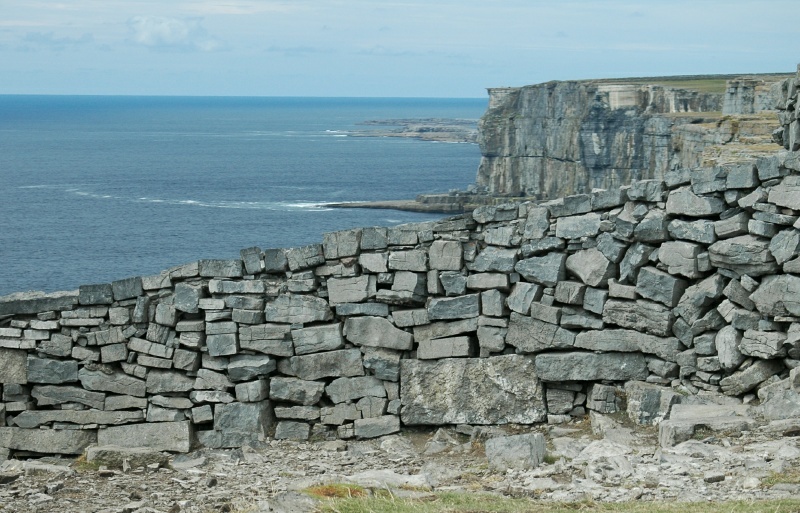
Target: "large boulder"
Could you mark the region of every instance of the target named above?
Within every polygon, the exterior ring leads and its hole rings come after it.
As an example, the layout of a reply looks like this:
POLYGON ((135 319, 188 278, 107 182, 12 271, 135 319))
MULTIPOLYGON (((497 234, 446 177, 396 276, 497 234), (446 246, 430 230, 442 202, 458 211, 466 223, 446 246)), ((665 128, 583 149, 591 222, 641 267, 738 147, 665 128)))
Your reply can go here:
POLYGON ((503 424, 512 423, 529 424, 545 421, 547 413, 542 388, 530 357, 519 355, 507 355, 481 359, 466 358, 425 361, 407 359, 401 361, 401 415, 403 423, 409 425, 465 424, 503 424))

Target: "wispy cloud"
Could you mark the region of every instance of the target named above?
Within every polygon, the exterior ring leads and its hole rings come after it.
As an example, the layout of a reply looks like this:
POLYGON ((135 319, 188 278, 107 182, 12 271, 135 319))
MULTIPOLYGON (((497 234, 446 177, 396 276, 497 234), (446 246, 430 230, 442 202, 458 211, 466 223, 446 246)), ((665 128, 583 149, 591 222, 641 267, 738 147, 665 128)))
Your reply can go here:
POLYGON ((272 45, 266 49, 266 52, 275 53, 281 53, 287 56, 293 56, 315 54, 329 54, 334 53, 334 50, 330 48, 325 48, 309 46, 290 46, 292 47, 272 45))
POLYGON ((174 18, 151 16, 136 16, 129 20, 128 25, 132 32, 132 40, 136 43, 157 50, 214 52, 226 49, 226 45, 218 39, 208 34, 201 24, 202 18, 174 18))
POLYGON ((70 47, 74 47, 93 43, 94 41, 92 34, 86 33, 79 37, 58 36, 51 32, 28 32, 22 38, 22 45, 18 48, 22 50, 33 50, 34 48, 60 51, 70 47))
POLYGON ((213 0, 195 1, 181 5, 186 11, 209 15, 249 15, 266 12, 275 12, 282 13, 294 11, 304 7, 299 5, 297 1, 290 2, 285 0, 229 0, 225 1, 213 0))

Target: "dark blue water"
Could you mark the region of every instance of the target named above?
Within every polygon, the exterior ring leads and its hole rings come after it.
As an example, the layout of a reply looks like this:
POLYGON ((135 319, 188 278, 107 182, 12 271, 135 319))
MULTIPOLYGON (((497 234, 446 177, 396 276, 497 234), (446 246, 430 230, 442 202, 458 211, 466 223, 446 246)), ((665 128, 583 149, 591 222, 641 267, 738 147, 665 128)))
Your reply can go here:
POLYGON ((375 137, 347 137, 341 132, 365 128, 357 123, 373 119, 438 117, 477 119, 485 109, 485 99, 362 99, 0 96, 0 295, 23 290, 69 290, 81 284, 106 282, 130 276, 153 274, 173 266, 203 258, 235 258, 244 247, 289 247, 319 242, 323 232, 359 226, 387 225, 433 219, 441 216, 390 211, 321 208, 321 203, 414 198, 416 194, 462 188, 473 182, 480 156, 478 146, 375 137))

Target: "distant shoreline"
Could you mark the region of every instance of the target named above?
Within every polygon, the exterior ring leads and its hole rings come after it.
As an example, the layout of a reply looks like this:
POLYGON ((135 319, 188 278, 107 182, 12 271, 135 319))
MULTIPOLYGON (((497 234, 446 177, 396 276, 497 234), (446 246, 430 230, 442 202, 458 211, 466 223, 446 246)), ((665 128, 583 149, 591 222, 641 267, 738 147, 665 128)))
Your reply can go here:
POLYGON ((386 128, 349 131, 347 135, 353 137, 384 137, 407 138, 436 142, 477 144, 478 131, 476 119, 423 118, 419 119, 409 118, 405 119, 368 120, 358 124, 368 126, 386 127, 386 128))

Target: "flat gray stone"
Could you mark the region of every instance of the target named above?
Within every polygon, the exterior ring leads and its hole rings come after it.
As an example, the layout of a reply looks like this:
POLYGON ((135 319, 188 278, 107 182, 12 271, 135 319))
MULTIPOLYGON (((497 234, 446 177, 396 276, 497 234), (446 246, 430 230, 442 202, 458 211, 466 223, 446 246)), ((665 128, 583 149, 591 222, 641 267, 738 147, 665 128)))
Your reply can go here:
POLYGON ((693 405, 686 405, 678 404, 673 407, 670 419, 663 421, 659 424, 659 441, 661 446, 665 448, 674 446, 691 439, 699 428, 716 432, 721 432, 729 434, 754 429, 756 424, 752 419, 741 414, 741 410, 727 406, 693 405))
POLYGON ((798 250, 800 247, 800 231, 793 228, 789 228, 780 232, 771 239, 769 246, 769 250, 779 265, 782 264, 798 255, 798 250))
POLYGON ((113 411, 91 410, 28 410, 22 412, 14 418, 14 422, 18 427, 31 429, 54 422, 82 425, 96 424, 109 425, 125 424, 144 421, 144 417, 141 410, 135 411, 113 411))
POLYGON ((668 418, 673 404, 681 403, 681 396, 669 388, 640 381, 630 381, 625 384, 625 392, 627 399, 627 413, 629 418, 638 425, 657 425, 662 421, 668 418))
POLYGON ((517 348, 519 352, 530 353, 535 353, 548 350, 572 348, 575 341, 575 333, 553 324, 512 312, 510 318, 508 330, 506 337, 506 343, 517 348))
POLYGON ((599 233, 601 224, 601 218, 600 214, 592 212, 587 214, 575 216, 561 217, 557 219, 556 228, 556 236, 561 238, 570 239, 578 239, 582 237, 594 237, 599 233))
POLYGON ((119 280, 112 282, 112 289, 114 300, 119 301, 134 298, 143 294, 143 287, 141 277, 132 277, 125 279, 119 280))
POLYGON ((282 295, 277 297, 274 301, 267 303, 265 310, 265 318, 267 322, 273 322, 289 324, 302 323, 308 323, 322 321, 328 321, 333 318, 333 314, 330 309, 327 302, 323 299, 311 296, 293 295, 282 295))
POLYGON ((525 434, 490 438, 485 442, 485 452, 491 469, 503 472, 509 469, 527 470, 536 468, 544 462, 546 451, 546 445, 544 437, 541 433, 529 433, 525 434))
POLYGON ((691 324, 702 318, 717 301, 722 294, 725 285, 723 277, 718 274, 715 274, 687 288, 674 310, 674 313, 679 316, 687 323, 691 324))
POLYGON ((231 357, 227 370, 228 377, 233 381, 249 381, 258 378, 267 376, 277 369, 277 365, 276 360, 266 355, 256 355, 241 354, 231 357))
POLYGON ((543 289, 540 285, 523 282, 519 282, 514 285, 511 293, 507 299, 507 306, 513 311, 526 316, 529 313, 532 301, 537 301, 541 298, 543 289))
POLYGON ((29 383, 38 383, 59 384, 63 383, 74 382, 78 380, 78 362, 73 360, 58 360, 42 358, 38 358, 34 356, 27 356, 27 379, 29 383))
POLYGON ((379 379, 394 382, 398 381, 399 377, 401 353, 398 351, 380 348, 369 348, 364 352, 363 361, 364 367, 372 372, 375 377, 379 379))
POLYGON ((232 260, 211 259, 207 260, 202 260, 198 261, 199 276, 204 277, 223 277, 232 278, 241 277, 243 274, 243 265, 241 259, 232 260))
POLYGON ((605 287, 609 279, 616 277, 616 266, 603 255, 603 253, 596 248, 587 249, 579 251, 569 256, 566 260, 566 269, 576 276, 584 283, 592 287, 605 287))
POLYGON ((238 338, 236 333, 227 333, 223 334, 206 335, 206 345, 208 349, 208 354, 212 356, 220 356, 233 355, 237 353, 239 349, 238 338))
POLYGON ((656 208, 649 211, 636 227, 633 234, 634 239, 640 241, 645 242, 656 243, 664 241, 668 238, 668 232, 667 228, 669 220, 664 210, 656 208))
POLYGON ((285 249, 267 249, 263 251, 264 261, 264 271, 268 273, 283 273, 288 267, 287 253, 285 249))
POLYGON ((27 384, 27 351, 23 350, 0 348, 0 383, 7 384, 27 384))
POLYGON ((21 451, 27 451, 44 454, 81 454, 88 446, 97 442, 97 432, 93 430, 65 430, 43 429, 26 429, 14 427, 0 427, 0 447, 21 451))
POLYGON ((361 276, 346 278, 331 278, 327 280, 328 291, 329 295, 329 302, 331 306, 348 303, 358 303, 376 295, 376 282, 374 276, 364 275, 361 276))
POLYGON ((31 395, 36 401, 38 406, 50 406, 58 404, 71 403, 79 403, 97 409, 103 409, 105 401, 105 394, 101 393, 88 391, 79 387, 71 386, 63 386, 37 385, 32 388, 31 395))
POLYGON ((709 255, 712 266, 735 271, 741 275, 758 276, 775 273, 779 267, 769 250, 769 240, 747 235, 736 237, 719 241, 709 246, 709 255))
POLYGON ((163 422, 134 424, 110 427, 97 431, 97 443, 101 446, 115 445, 126 448, 144 448, 159 451, 186 453, 190 451, 193 435, 193 428, 191 423, 187 421, 179 422, 163 422))
POLYGON ((112 469, 122 469, 126 463, 133 469, 150 465, 157 465, 160 467, 167 467, 171 454, 147 448, 139 448, 121 447, 113 445, 111 446, 95 446, 87 448, 86 455, 86 460, 92 463, 105 466, 112 469))
POLYGON ((362 439, 375 438, 392 434, 400 431, 400 417, 393 415, 384 415, 383 417, 359 419, 354 420, 354 432, 356 437, 362 439))
POLYGON ((669 222, 668 227, 669 234, 674 238, 696 242, 704 244, 711 244, 716 242, 715 226, 713 222, 707 220, 687 221, 675 219, 669 222))
POLYGON ((629 328, 639 331, 663 337, 669 336, 674 318, 671 310, 661 304, 645 300, 629 301, 609 299, 604 306, 603 315, 603 322, 610 324, 614 324, 623 328, 629 328))
POLYGON ((195 379, 188 376, 180 372, 164 370, 154 370, 148 372, 146 380, 146 389, 148 394, 159 394, 170 393, 187 392, 193 389, 195 379))
POLYGON ((414 327, 413 331, 415 340, 419 342, 423 340, 427 340, 450 337, 467 333, 476 332, 478 328, 478 317, 471 318, 449 322, 436 322, 421 326, 414 327))
POLYGON ((91 391, 108 392, 124 395, 129 395, 137 397, 145 397, 146 391, 146 382, 115 370, 108 373, 98 370, 91 370, 86 367, 82 367, 78 372, 78 377, 83 388, 91 391))
POLYGON ((277 423, 274 436, 274 439, 279 440, 293 440, 304 441, 309 439, 311 427, 307 422, 289 421, 282 420, 277 423))
POLYGON ((459 271, 463 264, 463 249, 461 243, 457 241, 451 241, 437 240, 432 243, 428 251, 429 255, 429 264, 431 269, 442 270, 459 271))
POLYGON ((769 193, 768 201, 773 204, 787 208, 796 209, 800 203, 800 176, 796 175, 790 175, 783 178, 781 183, 771 189, 769 193))
POLYGON ((649 373, 644 355, 637 353, 616 353, 563 352, 559 353, 544 353, 536 356, 535 365, 536 374, 541 380, 554 382, 571 381, 617 381, 644 380, 649 373))
POLYGON ((379 347, 398 350, 411 350, 413 343, 413 338, 412 334, 395 327, 389 320, 383 317, 377 317, 365 316, 363 317, 350 317, 345 322, 345 330, 347 340, 358 346, 375 347, 379 347))
POLYGON ((693 192, 691 187, 681 187, 670 192, 666 204, 666 213, 673 215, 696 217, 706 217, 723 212, 726 207, 724 201, 716 197, 704 196, 699 196, 693 192))
POLYGON ((587 350, 609 352, 640 352, 648 354, 653 354, 665 360, 674 362, 677 354, 685 349, 677 338, 671 337, 660 337, 644 334, 638 331, 621 329, 605 329, 603 330, 590 330, 579 333, 575 338, 574 347, 587 350))
POLYGON ((782 332, 764 331, 749 329, 744 332, 739 348, 741 353, 745 355, 763 359, 784 358, 787 353, 787 349, 784 345, 787 340, 787 334, 782 332))
POLYGON ((82 305, 109 305, 113 303, 113 293, 111 283, 106 284, 84 285, 79 287, 78 303, 82 305))
POLYGON ((625 253, 628 248, 628 244, 615 238, 609 233, 602 233, 597 238, 597 244, 596 248, 610 261, 614 263, 619 263, 622 259, 625 253))
POLYGON ((775 316, 800 316, 800 277, 786 274, 787 275, 771 276, 765 277, 759 287, 751 294, 750 298, 753 302, 760 313, 764 315, 775 316))
POLYGON ((48 311, 71 310, 73 306, 77 304, 79 299, 79 295, 78 291, 68 291, 49 293, 37 292, 20 292, 0 297, 0 315, 33 314, 48 311))
POLYGON ((715 341, 715 345, 719 363, 722 369, 729 371, 736 369, 746 358, 739 349, 742 337, 742 333, 731 326, 725 326, 716 334, 715 341))
POLYGON ((291 331, 291 336, 293 341, 295 354, 299 355, 339 349, 344 346, 344 342, 341 331, 341 323, 336 324, 315 326, 291 331))
POLYGON ((703 251, 703 247, 697 244, 681 241, 670 241, 662 244, 658 253, 659 259, 667 268, 669 274, 675 274, 684 276, 691 279, 699 278, 702 274, 698 265, 698 257, 703 251))
POLYGON ((527 280, 531 282, 539 283, 547 287, 554 287, 557 283, 565 278, 565 265, 567 258, 566 254, 554 252, 540 257, 532 257, 518 262, 513 268, 527 280))
POLYGON ((473 294, 452 298, 432 298, 427 306, 428 316, 431 321, 439 320, 462 319, 476 317, 480 314, 479 299, 479 294, 473 294))
POLYGON ((205 442, 212 442, 212 447, 240 447, 247 444, 251 444, 264 441, 269 433, 275 426, 275 419, 270 401, 263 401, 254 403, 240 403, 236 402, 216 405, 214 413, 214 434, 200 441, 205 442))
POLYGON ((237 401, 242 402, 258 402, 269 398, 269 382, 265 379, 258 379, 253 381, 242 383, 237 383, 235 387, 235 396, 237 401))
POLYGON ((386 391, 381 380, 373 376, 359 376, 361 377, 343 378, 339 378, 332 381, 325 389, 326 394, 334 404, 359 399, 363 397, 386 397, 386 391))
POLYGON ((406 251, 392 251, 389 253, 388 264, 389 269, 392 270, 420 272, 424 272, 428 270, 427 261, 427 253, 422 250, 410 250, 406 251))
POLYGON ((770 377, 780 372, 783 368, 782 362, 778 360, 757 360, 753 365, 742 371, 736 372, 720 381, 720 385, 724 394, 735 396, 741 395, 751 390, 770 377))
POLYGON ((520 355, 507 355, 498 357, 472 359, 468 358, 425 361, 405 359, 401 361, 401 415, 403 423, 409 425, 468 424, 504 424, 511 423, 530 424, 543 421, 546 417, 546 409, 541 385, 534 370, 532 358, 520 355))
POLYGON ((619 281, 622 283, 626 281, 634 284, 639 268, 648 262, 650 256, 653 252, 654 248, 636 241, 626 252, 620 264, 620 268, 619 281))
POLYGON ((467 263, 467 269, 476 272, 512 272, 517 262, 517 249, 503 249, 492 246, 488 246, 477 255, 472 263, 467 263))
POLYGON ((644 298, 659 302, 669 307, 676 306, 689 284, 687 281, 676 277, 652 267, 645 267, 640 270, 638 276, 636 284, 636 292, 644 298))
POLYGON ((474 341, 468 337, 451 337, 429 340, 420 340, 417 350, 417 359, 436 359, 474 356, 474 341))
POLYGON ((227 375, 220 372, 216 372, 206 368, 202 368, 198 370, 193 388, 197 390, 212 390, 225 391, 235 386, 229 379, 227 375))
POLYGON ((342 231, 323 233, 323 250, 325 258, 329 260, 355 256, 358 254, 361 245, 362 233, 362 229, 351 229, 342 231))
POLYGON ((326 377, 348 377, 365 375, 360 350, 356 349, 346 349, 334 351, 290 357, 291 369, 299 379, 314 380, 326 377))

